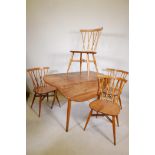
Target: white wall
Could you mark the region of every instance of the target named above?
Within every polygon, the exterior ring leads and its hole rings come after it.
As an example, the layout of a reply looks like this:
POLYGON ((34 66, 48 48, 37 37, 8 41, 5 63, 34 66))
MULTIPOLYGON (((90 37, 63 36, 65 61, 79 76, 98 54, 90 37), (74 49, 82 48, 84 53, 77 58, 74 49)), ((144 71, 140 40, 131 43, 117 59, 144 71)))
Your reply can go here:
MULTIPOLYGON (((129 10, 128 0, 27 0, 27 63, 27 68, 35 66, 50 66, 51 70, 55 70, 57 72, 66 72, 69 59, 70 55, 70 50, 75 49, 80 49, 80 36, 79 29, 84 28, 94 28, 98 27, 103 26, 103 32, 98 45, 96 57, 99 71, 107 67, 117 68, 122 69, 128 71, 129 61, 129 44, 128 35, 129 37, 128 29, 129 21, 128 8, 129 10)), ((72 71, 76 71, 79 70, 79 64, 75 63, 71 68, 72 71)), ((126 94, 128 94, 128 84, 125 89, 126 89, 126 94)), ((94 66, 92 65, 91 69, 93 70, 94 66)))

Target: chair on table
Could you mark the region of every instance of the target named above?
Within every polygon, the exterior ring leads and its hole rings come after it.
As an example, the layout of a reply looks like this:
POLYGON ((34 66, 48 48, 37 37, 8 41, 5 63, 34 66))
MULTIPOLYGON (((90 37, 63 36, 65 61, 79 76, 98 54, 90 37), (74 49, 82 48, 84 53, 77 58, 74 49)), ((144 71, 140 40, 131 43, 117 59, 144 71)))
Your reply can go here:
POLYGON ((116 145, 116 135, 115 120, 117 120, 117 125, 119 126, 118 116, 120 112, 120 107, 118 106, 118 102, 119 96, 121 92, 122 88, 123 90, 124 84, 128 81, 124 79, 106 75, 98 75, 98 89, 99 99, 96 100, 91 102, 89 105, 90 109, 91 109, 88 116, 84 129, 85 130, 89 121, 91 116, 105 116, 112 124, 113 131, 114 145, 116 145), (97 114, 93 114, 93 111, 97 112, 97 114), (105 91, 105 95, 103 95, 103 91, 105 91), (111 94, 109 93, 112 89, 112 93, 111 94), (112 118, 112 119, 109 117, 110 115, 112 118), (114 94, 118 93, 117 94, 117 95, 114 94))
POLYGON ((47 97, 47 102, 48 100, 49 94, 51 93, 50 97, 51 96, 55 96, 53 98, 51 109, 53 106, 56 98, 59 104, 60 107, 60 103, 59 100, 57 96, 57 91, 55 87, 47 85, 44 81, 43 79, 44 75, 46 75, 48 73, 49 67, 45 67, 41 68, 42 67, 38 67, 36 68, 27 69, 27 71, 33 83, 34 89, 33 88, 34 94, 32 102, 31 107, 32 108, 35 98, 35 97, 39 97, 39 116, 40 118, 41 108, 41 103, 44 98, 47 97))
POLYGON ((87 63, 87 67, 88 77, 89 77, 90 66, 90 62, 93 62, 95 66, 97 74, 98 72, 98 70, 96 60, 95 58, 96 50, 99 38, 101 34, 101 32, 103 28, 102 26, 101 28, 91 29, 82 29, 80 30, 82 38, 83 48, 81 51, 73 50, 69 52, 71 52, 71 56, 68 67, 67 72, 68 74, 71 65, 73 61, 74 62, 80 62, 80 71, 81 73, 82 66, 82 62, 86 62, 87 63), (78 54, 80 57, 81 58, 77 60, 73 59, 74 55, 74 54, 78 54), (86 56, 86 59, 83 59, 83 54, 87 55, 86 56), (91 55, 93 60, 90 60, 89 57, 91 55))
MULTIPOLYGON (((128 73, 127 71, 120 70, 116 69, 108 68, 106 69, 105 70, 107 75, 111 76, 118 77, 125 79, 127 79, 128 73)), ((120 107, 122 110, 122 105, 121 98, 119 95, 119 99, 120 107)), ((121 92, 122 94, 122 91, 121 92)))

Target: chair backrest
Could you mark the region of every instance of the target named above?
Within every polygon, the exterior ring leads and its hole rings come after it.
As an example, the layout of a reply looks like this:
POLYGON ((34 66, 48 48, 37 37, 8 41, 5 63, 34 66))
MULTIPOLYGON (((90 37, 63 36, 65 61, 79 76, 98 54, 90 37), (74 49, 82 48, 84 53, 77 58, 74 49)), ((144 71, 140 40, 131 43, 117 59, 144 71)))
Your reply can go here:
POLYGON ((108 68, 106 69, 107 75, 111 76, 118 77, 125 79, 126 79, 129 73, 126 71, 116 69, 108 68))
POLYGON ((105 97, 109 97, 113 99, 118 99, 114 101, 116 101, 116 103, 117 103, 121 93, 124 86, 127 81, 128 80, 118 77, 117 77, 106 75, 98 75, 98 93, 100 97, 101 98, 105 97), (103 95, 104 93, 104 97, 103 95))
POLYGON ((46 85, 46 84, 43 79, 44 76, 48 73, 49 67, 34 67, 36 68, 27 69, 27 71, 33 83, 34 88, 43 87, 47 86, 46 85))
POLYGON ((103 27, 99 28, 93 29, 81 29, 80 31, 82 36, 83 50, 86 51, 96 51, 97 46, 99 38, 101 34, 101 32, 103 29, 103 27))

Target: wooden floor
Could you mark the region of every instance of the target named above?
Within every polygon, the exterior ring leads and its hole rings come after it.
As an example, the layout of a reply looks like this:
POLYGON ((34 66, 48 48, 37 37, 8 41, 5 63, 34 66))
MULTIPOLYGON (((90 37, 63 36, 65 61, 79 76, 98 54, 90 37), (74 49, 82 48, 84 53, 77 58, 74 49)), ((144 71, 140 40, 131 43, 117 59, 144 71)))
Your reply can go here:
POLYGON ((123 106, 123 110, 121 111, 120 118, 120 127, 116 127, 117 137, 117 144, 115 147, 113 144, 113 139, 111 125, 105 118, 101 117, 96 118, 92 117, 87 127, 87 131, 83 131, 84 125, 89 112, 88 102, 82 103, 76 103, 72 104, 72 107, 70 123, 70 130, 67 134, 65 131, 66 115, 67 101, 61 96, 59 96, 61 103, 61 109, 56 103, 51 111, 50 106, 53 99, 49 99, 49 102, 43 101, 42 112, 41 118, 37 117, 38 108, 37 99, 35 102, 33 110, 30 109, 30 104, 32 99, 30 95, 27 104, 27 131, 26 135, 27 141, 27 155, 80 155, 87 155, 85 154, 94 155, 98 155, 102 154, 109 155, 128 155, 129 147, 128 137, 129 135, 129 128, 128 121, 129 123, 128 113, 129 115, 128 98, 122 97, 123 106))

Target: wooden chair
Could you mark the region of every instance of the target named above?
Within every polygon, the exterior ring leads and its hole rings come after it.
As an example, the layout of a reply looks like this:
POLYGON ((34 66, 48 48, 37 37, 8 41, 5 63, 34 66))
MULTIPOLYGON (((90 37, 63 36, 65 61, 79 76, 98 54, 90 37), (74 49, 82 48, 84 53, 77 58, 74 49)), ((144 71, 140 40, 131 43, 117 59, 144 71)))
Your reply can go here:
POLYGON ((89 76, 90 66, 90 62, 93 62, 95 66, 97 74, 98 72, 98 70, 96 60, 95 58, 96 50, 99 38, 101 34, 101 32, 103 28, 102 26, 101 28, 91 29, 82 29, 80 30, 82 38, 83 47, 81 51, 69 51, 71 52, 71 56, 68 67, 67 72, 68 74, 71 65, 73 61, 74 62, 80 62, 80 73, 82 68, 82 63, 85 62, 87 63, 88 78, 89 76), (73 59, 74 55, 74 54, 78 54, 80 57, 80 59, 76 60, 77 59, 73 59), (83 59, 83 54, 87 55, 86 56, 86 59, 83 59), (94 60, 90 60, 89 56, 91 55, 93 59, 94 60))
POLYGON ((98 89, 99 99, 96 100, 91 102, 89 105, 90 109, 91 109, 86 122, 84 129, 85 130, 89 121, 91 116, 105 116, 112 124, 113 131, 114 145, 116 145, 116 135, 115 120, 117 120, 117 123, 119 127, 118 115, 120 111, 120 107, 118 105, 118 100, 120 93, 121 95, 121 90, 123 89, 124 85, 126 82, 126 80, 121 78, 114 77, 106 75, 98 75, 98 89), (103 91, 106 90, 105 93, 105 95, 103 95, 103 91), (97 114, 93 114, 93 111, 97 112, 97 114), (109 93, 111 90, 112 87, 112 92, 111 94, 109 93), (112 118, 112 119, 109 117, 110 115, 112 118), (119 95, 114 95, 117 94, 119 95))
POLYGON ((34 94, 32 102, 31 107, 32 108, 34 101, 36 97, 39 97, 39 116, 40 118, 41 110, 41 105, 42 101, 46 96, 47 98, 47 102, 48 100, 49 94, 51 93, 50 97, 51 96, 55 96, 53 98, 51 109, 53 106, 56 98, 59 104, 60 107, 60 105, 57 95, 57 91, 55 87, 47 85, 44 81, 43 79, 44 75, 46 75, 48 73, 49 67, 45 67, 41 68, 42 67, 38 67, 36 68, 27 69, 27 71, 33 83, 34 89, 33 88, 34 94))
MULTIPOLYGON (((129 73, 126 71, 116 69, 108 68, 105 70, 107 75, 111 76, 118 77, 125 79, 127 79, 127 77, 129 73)), ((122 104, 121 97, 119 97, 120 108, 122 109, 122 104)), ((121 93, 122 93, 122 92, 121 91, 121 93)))

